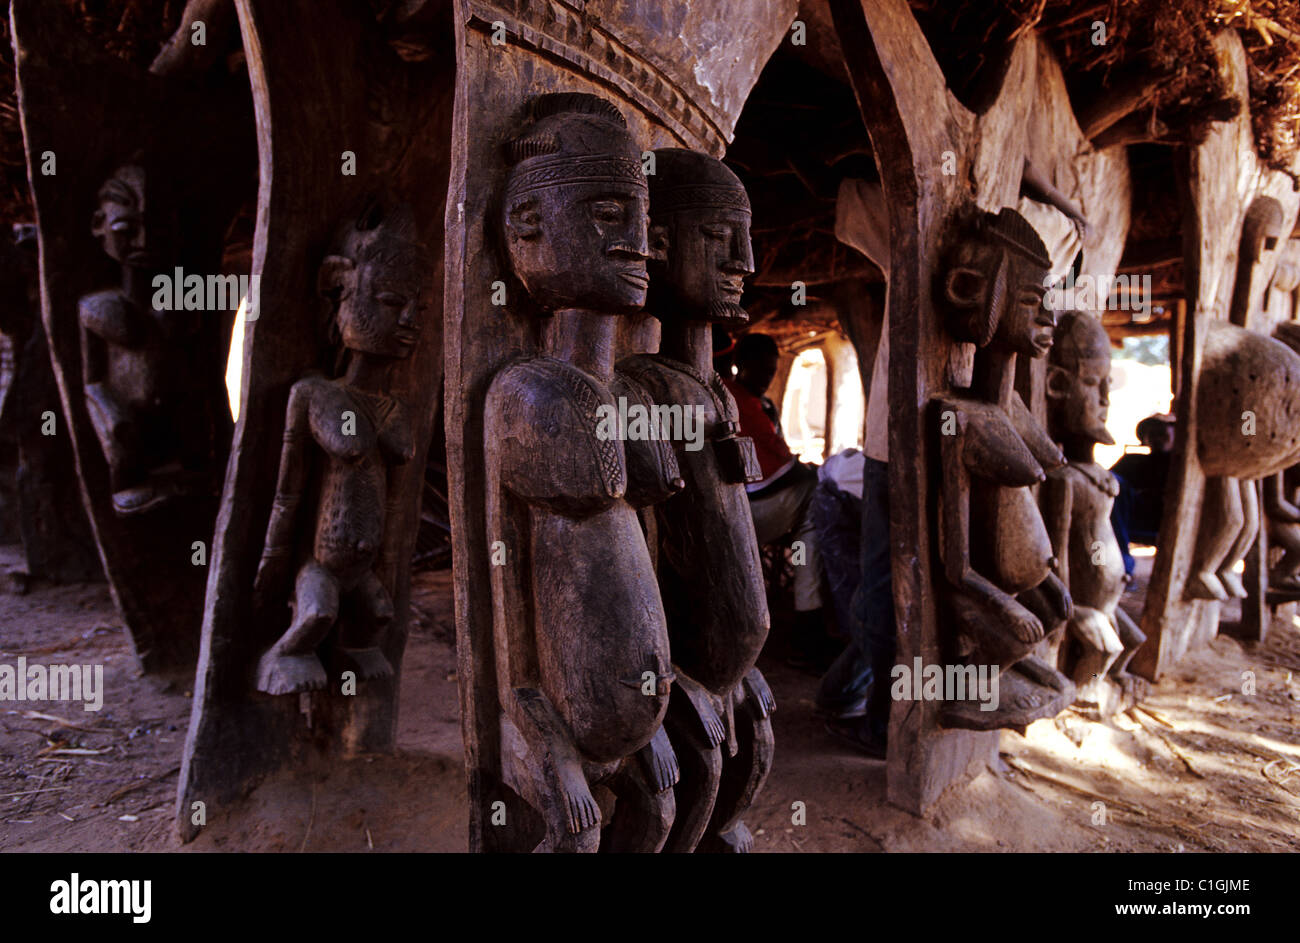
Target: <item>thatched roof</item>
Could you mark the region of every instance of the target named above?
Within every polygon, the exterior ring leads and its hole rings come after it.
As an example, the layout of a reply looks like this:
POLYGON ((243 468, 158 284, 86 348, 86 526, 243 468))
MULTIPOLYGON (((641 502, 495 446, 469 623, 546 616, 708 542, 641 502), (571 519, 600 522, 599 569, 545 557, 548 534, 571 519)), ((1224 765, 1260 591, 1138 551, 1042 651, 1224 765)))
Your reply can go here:
POLYGON ((1032 28, 1050 43, 1062 63, 1077 112, 1086 125, 1090 107, 1127 93, 1141 98, 1132 125, 1146 125, 1145 140, 1175 143, 1200 141, 1212 120, 1230 118, 1238 108, 1228 95, 1215 59, 1211 37, 1222 28, 1238 30, 1250 61, 1250 109, 1259 155, 1271 167, 1288 170, 1297 150, 1300 127, 1300 0, 956 0, 911 0, 911 6, 931 41, 955 91, 974 93, 986 63, 995 62, 1004 43, 1032 28))

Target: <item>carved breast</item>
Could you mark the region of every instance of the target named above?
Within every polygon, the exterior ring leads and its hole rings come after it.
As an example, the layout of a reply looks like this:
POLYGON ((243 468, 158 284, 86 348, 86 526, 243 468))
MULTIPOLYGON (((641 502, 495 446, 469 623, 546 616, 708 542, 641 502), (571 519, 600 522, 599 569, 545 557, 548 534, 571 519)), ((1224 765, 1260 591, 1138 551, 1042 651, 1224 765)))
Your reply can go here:
POLYGON ((1211 477, 1224 476, 1252 479, 1272 474, 1296 462, 1300 455, 1300 357, 1280 342, 1229 323, 1215 321, 1208 330, 1197 394, 1198 454, 1203 471, 1211 477))

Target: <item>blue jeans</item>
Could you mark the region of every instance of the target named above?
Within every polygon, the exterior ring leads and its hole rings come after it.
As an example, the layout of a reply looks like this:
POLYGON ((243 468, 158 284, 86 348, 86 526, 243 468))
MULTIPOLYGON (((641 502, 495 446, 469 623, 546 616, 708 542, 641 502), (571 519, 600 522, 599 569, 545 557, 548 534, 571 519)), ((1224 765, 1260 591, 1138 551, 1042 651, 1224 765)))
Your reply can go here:
POLYGON ((871 663, 852 640, 854 617, 853 600, 861 579, 860 553, 862 512, 860 499, 838 488, 831 481, 821 481, 814 492, 810 507, 810 514, 817 531, 820 558, 830 592, 837 624, 851 639, 849 644, 828 670, 819 687, 817 703, 823 710, 838 711, 860 700, 867 694, 872 678, 871 663))
POLYGON ((892 584, 889 519, 888 464, 867 457, 863 474, 862 519, 860 551, 861 579, 853 598, 853 611, 849 626, 852 643, 823 679, 818 699, 828 704, 844 698, 855 681, 861 679, 863 667, 868 669, 873 677, 885 681, 871 686, 867 719, 873 734, 882 740, 887 736, 890 704, 888 684, 896 651, 896 631, 892 584))
POLYGON ((1154 494, 1149 490, 1143 493, 1137 489, 1123 476, 1112 472, 1119 485, 1119 493, 1113 505, 1110 519, 1121 553, 1126 573, 1131 576, 1135 569, 1135 561, 1130 551, 1130 543, 1134 542, 1153 546, 1157 543, 1163 499, 1163 493, 1154 494))

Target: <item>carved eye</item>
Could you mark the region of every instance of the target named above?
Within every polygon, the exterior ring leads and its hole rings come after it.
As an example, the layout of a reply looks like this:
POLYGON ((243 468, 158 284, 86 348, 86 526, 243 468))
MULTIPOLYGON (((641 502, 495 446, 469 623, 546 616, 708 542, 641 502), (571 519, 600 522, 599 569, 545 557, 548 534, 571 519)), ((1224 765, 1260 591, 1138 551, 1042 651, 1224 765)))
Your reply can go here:
POLYGON ((593 203, 591 211, 594 219, 603 222, 616 223, 622 221, 624 215, 623 208, 620 204, 614 201, 605 200, 593 203))
POLYGON ((392 292, 379 292, 376 297, 379 302, 388 307, 399 308, 404 308, 407 303, 407 299, 402 295, 392 292))
POLYGON ((109 228, 111 232, 120 233, 131 232, 135 227, 134 221, 127 219, 119 219, 110 224, 109 228))
POLYGON ((729 227, 704 225, 700 227, 703 234, 712 239, 723 241, 730 239, 731 232, 729 227))

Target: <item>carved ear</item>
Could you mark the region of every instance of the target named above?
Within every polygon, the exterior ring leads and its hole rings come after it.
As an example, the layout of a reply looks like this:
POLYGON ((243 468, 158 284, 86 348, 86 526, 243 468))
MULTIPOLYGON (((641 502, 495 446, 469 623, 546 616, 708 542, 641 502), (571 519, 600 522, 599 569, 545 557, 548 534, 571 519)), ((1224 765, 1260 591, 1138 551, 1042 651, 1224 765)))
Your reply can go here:
POLYGON ((961 341, 973 343, 978 347, 985 347, 993 338, 1005 304, 1008 269, 1007 253, 998 251, 990 262, 991 275, 985 268, 957 263, 951 266, 944 277, 943 288, 945 299, 955 309, 950 316, 950 331, 961 341))
POLYGON ((330 255, 323 260, 318 275, 318 290, 322 295, 340 298, 347 298, 352 292, 355 273, 355 265, 350 259, 336 255, 330 255))
POLYGON ((667 226, 660 224, 652 224, 648 229, 649 260, 666 263, 668 259, 668 253, 670 246, 670 240, 667 226))
POLYGON ((101 208, 94 213, 92 220, 92 235, 99 237, 105 234, 104 226, 106 219, 106 214, 101 208))
POLYGON ((973 307, 982 304, 987 278, 980 270, 968 266, 954 266, 947 274, 944 285, 945 297, 950 304, 960 307, 973 307))
POLYGON ((532 240, 539 238, 542 234, 542 230, 535 200, 531 199, 525 199, 512 205, 508 211, 506 221, 507 234, 509 239, 532 240))
POLYGON ((1069 381, 1069 372, 1058 365, 1048 365, 1046 396, 1050 399, 1057 400, 1065 398, 1069 381))

